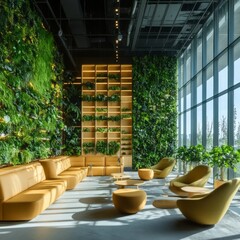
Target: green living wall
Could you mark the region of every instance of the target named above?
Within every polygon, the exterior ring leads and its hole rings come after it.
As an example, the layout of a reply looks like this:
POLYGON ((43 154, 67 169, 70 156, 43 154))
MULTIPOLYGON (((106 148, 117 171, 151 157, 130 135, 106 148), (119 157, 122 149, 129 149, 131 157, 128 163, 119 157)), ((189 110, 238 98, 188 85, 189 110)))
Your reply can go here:
POLYGON ((155 164, 163 157, 168 156, 172 156, 176 148, 177 128, 177 59, 173 57, 160 56, 162 57, 144 56, 146 57, 137 57, 133 59, 133 168, 146 167, 155 164))
POLYGON ((0 88, 0 164, 19 164, 28 162, 37 159, 59 154, 61 146, 61 136, 63 127, 61 106, 62 96, 62 79, 63 67, 61 59, 55 46, 53 38, 44 27, 40 19, 31 4, 31 1, 25 0, 5 0, 0 2, 0 88))

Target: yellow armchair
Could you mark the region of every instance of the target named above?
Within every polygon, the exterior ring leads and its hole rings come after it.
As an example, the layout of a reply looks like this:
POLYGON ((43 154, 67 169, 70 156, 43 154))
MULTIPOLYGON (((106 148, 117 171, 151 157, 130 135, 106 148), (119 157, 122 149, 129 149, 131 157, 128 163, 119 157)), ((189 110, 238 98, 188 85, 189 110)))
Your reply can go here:
POLYGON ((211 168, 207 166, 203 165, 199 165, 194 168, 186 174, 182 176, 176 178, 170 181, 169 189, 174 193, 180 196, 188 196, 188 193, 182 190, 182 187, 188 186, 203 187, 207 182, 210 176, 211 172, 211 168))
POLYGON ((163 158, 155 165, 150 168, 153 169, 154 173, 154 178, 161 178, 161 179, 165 178, 169 175, 173 168, 176 162, 177 161, 173 158, 169 157, 164 157, 166 158, 163 158))
POLYGON ((184 216, 188 219, 199 224, 208 225, 213 225, 219 222, 223 218, 229 207, 233 198, 235 195, 240 185, 240 178, 236 178, 225 183, 205 196, 200 198, 189 198, 185 199, 185 198, 177 200, 177 206, 184 216))

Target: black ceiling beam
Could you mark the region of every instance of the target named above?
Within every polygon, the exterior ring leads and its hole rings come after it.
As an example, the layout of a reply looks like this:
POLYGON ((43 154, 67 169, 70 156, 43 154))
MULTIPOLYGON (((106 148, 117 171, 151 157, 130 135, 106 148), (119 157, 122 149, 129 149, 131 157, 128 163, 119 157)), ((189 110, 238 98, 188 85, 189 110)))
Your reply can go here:
POLYGON ((136 25, 133 38, 131 49, 133 51, 135 48, 136 44, 140 29, 142 23, 145 10, 147 4, 147 0, 140 0, 140 3, 137 17, 135 26, 136 25))
POLYGON ((43 13, 41 9, 38 7, 38 3, 42 3, 46 4, 53 17, 54 20, 59 29, 58 36, 62 45, 64 48, 74 68, 76 68, 76 64, 74 59, 70 52, 66 43, 65 40, 60 32, 61 28, 61 25, 57 19, 55 14, 48 0, 42 1, 34 0, 34 2, 33 2, 36 7, 36 8, 39 13, 43 18, 44 21, 48 23, 47 19, 45 18, 43 13))
POLYGON ((208 6, 205 10, 205 11, 201 16, 199 19, 198 23, 197 23, 193 29, 192 28, 191 34, 188 35, 188 38, 182 46, 180 50, 177 55, 178 56, 183 52, 186 47, 186 44, 189 43, 190 40, 194 37, 193 34, 195 30, 199 25, 202 19, 205 18, 207 13, 210 12, 210 13, 213 11, 209 11, 210 7, 213 7, 214 5, 214 3, 218 2, 215 0, 211 0, 208 6))

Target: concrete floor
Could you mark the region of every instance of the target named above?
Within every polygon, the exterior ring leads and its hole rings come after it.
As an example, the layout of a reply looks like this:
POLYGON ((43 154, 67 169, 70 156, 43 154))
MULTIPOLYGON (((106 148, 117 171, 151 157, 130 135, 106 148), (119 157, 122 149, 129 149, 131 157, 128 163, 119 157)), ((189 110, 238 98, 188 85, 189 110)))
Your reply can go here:
MULTIPOLYGON (((240 239, 240 197, 238 193, 231 205, 230 209, 220 223, 214 226, 199 226, 185 219, 178 209, 158 209, 152 206, 152 201, 158 198, 164 194, 168 194, 168 183, 170 179, 177 176, 173 174, 165 180, 155 179, 146 182, 140 188, 147 192, 147 203, 144 209, 136 214, 126 215, 119 213, 113 206, 111 197, 113 191, 118 189, 111 178, 107 176, 101 177, 86 177, 83 182, 79 183, 75 189, 66 192, 53 204, 40 215, 28 222, 4 222, 0 223, 0 240, 12 239, 23 240, 39 240, 46 239, 51 240, 82 239, 86 240, 131 239, 151 239, 149 240, 161 239, 165 240, 176 239, 240 239)), ((126 172, 133 178, 138 178, 137 172, 126 172)))

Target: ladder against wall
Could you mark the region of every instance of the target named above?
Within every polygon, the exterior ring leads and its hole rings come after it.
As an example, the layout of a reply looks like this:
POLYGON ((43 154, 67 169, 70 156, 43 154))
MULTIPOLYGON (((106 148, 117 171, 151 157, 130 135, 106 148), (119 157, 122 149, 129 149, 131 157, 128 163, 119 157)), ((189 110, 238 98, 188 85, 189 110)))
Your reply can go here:
POLYGON ((120 145, 120 150, 113 155, 123 156, 125 167, 132 167, 132 65, 122 64, 115 64, 113 65, 82 65, 82 74, 81 78, 82 84, 82 114, 81 137, 81 146, 83 155, 90 154, 99 154, 98 150, 104 145, 111 146, 119 142, 120 145))

